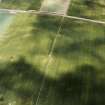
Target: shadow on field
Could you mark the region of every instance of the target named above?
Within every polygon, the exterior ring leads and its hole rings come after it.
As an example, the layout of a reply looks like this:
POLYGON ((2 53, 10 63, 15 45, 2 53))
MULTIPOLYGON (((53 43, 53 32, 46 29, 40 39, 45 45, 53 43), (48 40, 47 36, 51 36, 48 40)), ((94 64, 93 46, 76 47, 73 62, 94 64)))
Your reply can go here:
POLYGON ((41 15, 39 16, 38 14, 37 19, 37 23, 35 20, 35 23, 34 21, 32 25, 33 27, 37 27, 38 28, 33 28, 33 30, 31 32, 34 37, 35 35, 35 39, 37 37, 41 39, 42 41, 42 37, 46 37, 46 39, 48 39, 53 40, 55 37, 57 33, 58 29, 58 28, 60 24, 59 21, 60 23, 60 18, 56 17, 53 17, 45 15, 41 15))
POLYGON ((82 66, 77 68, 77 69, 75 73, 67 74, 63 76, 62 77, 59 81, 58 86, 58 91, 61 98, 63 104, 61 105, 78 105, 76 104, 81 105, 100 105, 100 104, 104 105, 105 103, 105 94, 104 90, 105 92, 105 87, 104 80, 99 80, 97 76, 98 76, 96 68, 90 65, 84 65, 82 66))
POLYGON ((32 100, 32 96, 34 92, 34 96, 38 94, 39 89, 41 80, 42 80, 43 76, 42 74, 38 72, 38 68, 33 67, 32 65, 26 62, 24 58, 23 58, 19 59, 19 60, 15 62, 11 62, 2 67, 2 66, 1 64, 0 71, 0 87, 3 87, 5 92, 6 89, 6 91, 10 90, 8 91, 13 91, 15 93, 20 97, 26 100, 26 99, 30 98, 29 99, 31 98, 32 100))
POLYGON ((38 20, 32 23, 33 29, 32 28, 31 33, 33 36, 33 40, 34 38, 36 42, 37 41, 39 44, 40 46, 37 47, 41 48, 39 47, 41 46, 42 47, 41 50, 44 48, 44 51, 47 46, 46 52, 47 50, 48 52, 46 53, 49 53, 51 49, 52 44, 55 38, 58 31, 59 26, 60 24, 61 18, 55 17, 44 15, 45 16, 41 15, 38 15, 36 20, 38 20))
POLYGON ((83 65, 80 67, 78 67, 76 71, 72 73, 68 73, 64 75, 63 75, 57 80, 51 83, 51 81, 49 84, 49 81, 46 81, 45 86, 43 89, 41 96, 41 98, 40 96, 42 102, 38 102, 41 104, 43 103, 43 105, 101 105, 99 104, 104 105, 105 103, 105 85, 105 81, 104 83, 105 78, 103 79, 99 79, 98 77, 98 73, 96 68, 90 65, 83 65), (47 94, 47 98, 46 96, 47 94))
POLYGON ((44 14, 42 15, 37 16, 38 22, 34 24, 32 24, 36 26, 36 24, 39 29, 40 29, 40 28, 44 30, 49 32, 53 32, 57 33, 58 29, 60 25, 61 17, 57 17, 45 15, 44 14))
POLYGON ((101 56, 101 54, 97 53, 97 48, 98 48, 104 45, 105 43, 105 38, 103 37, 101 38, 97 38, 93 40, 88 40, 88 39, 80 41, 82 40, 80 40, 76 42, 76 41, 72 43, 67 42, 69 43, 65 43, 62 45, 58 44, 57 48, 56 46, 54 50, 54 55, 56 56, 57 55, 64 56, 68 56, 66 55, 73 56, 69 54, 78 53, 78 55, 79 57, 79 54, 84 53, 85 55, 86 57, 86 55, 89 56, 93 57, 99 61, 99 62, 104 63, 105 63, 105 61, 104 57, 101 56))
MULTIPOLYGON (((105 105, 105 78, 103 78, 99 77, 99 73, 102 71, 98 71, 94 66, 88 65, 83 65, 79 67, 72 73, 68 73, 63 75, 58 79, 56 79, 48 78, 46 75, 45 79, 45 83, 40 95, 38 105, 42 104, 45 105, 105 105)), ((32 105, 35 105, 36 100, 42 81, 44 74, 40 74, 42 73, 38 71, 38 68, 36 68, 26 62, 25 59, 22 58, 16 62, 12 62, 5 65, 5 67, 3 66, 0 67, 0 86, 4 87, 6 90, 10 90, 14 92, 25 101, 24 102, 23 104, 26 105, 27 100, 28 98, 31 102, 33 97, 34 104, 32 105)))

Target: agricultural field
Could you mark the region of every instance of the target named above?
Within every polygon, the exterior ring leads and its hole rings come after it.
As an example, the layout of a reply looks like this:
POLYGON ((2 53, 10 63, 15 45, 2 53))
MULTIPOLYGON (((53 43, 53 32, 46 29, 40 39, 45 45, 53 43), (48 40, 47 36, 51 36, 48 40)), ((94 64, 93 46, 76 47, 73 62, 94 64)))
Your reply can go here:
POLYGON ((80 17, 92 19, 98 20, 105 21, 105 0, 71 0, 70 6, 68 11, 68 15, 70 15, 80 17))
POLYGON ((69 19, 65 19, 63 23, 62 29, 59 34, 58 34, 59 24, 60 26, 61 17, 43 16, 38 16, 30 14, 18 14, 13 17, 13 19, 11 23, 4 34, 4 39, 2 36, 2 40, 0 43, 0 85, 1 93, 4 98, 4 102, 9 102, 16 103, 12 105, 33 105, 37 102, 38 105, 42 104, 45 105, 49 105, 53 103, 55 105, 71 105, 69 104, 77 105, 92 104, 98 105, 102 103, 105 104, 104 98, 105 94, 104 92, 105 86, 104 82, 105 78, 105 70, 104 72, 105 64, 104 66, 105 60, 105 40, 104 42, 105 36, 105 25, 93 23, 85 22, 78 20, 69 19), (53 51, 51 46, 52 46, 54 38, 58 35, 53 51), (37 99, 39 92, 41 86, 42 86, 41 92, 38 101, 37 99), (48 56, 52 50, 52 56, 48 56), (44 76, 44 82, 43 87, 42 82, 44 76))
POLYGON ((40 8, 42 0, 1 0, 0 5, 1 10, 2 8, 9 9, 17 9, 30 10, 36 10, 40 8))
MULTIPOLYGON (((105 105, 105 23, 99 23, 96 21, 91 21, 79 19, 68 18, 60 16, 54 16, 42 14, 26 13, 16 13, 6 12, 0 11, 0 105, 105 105)), ((72 3, 77 0, 72 0, 71 8, 74 8, 72 3)), ((74 16, 83 17, 76 14, 72 14, 74 16)), ((100 16, 99 20, 103 20, 103 17, 100 16)), ((23 9, 28 9, 26 8, 20 8, 23 9)), ((99 19, 95 17, 94 19, 99 19)))

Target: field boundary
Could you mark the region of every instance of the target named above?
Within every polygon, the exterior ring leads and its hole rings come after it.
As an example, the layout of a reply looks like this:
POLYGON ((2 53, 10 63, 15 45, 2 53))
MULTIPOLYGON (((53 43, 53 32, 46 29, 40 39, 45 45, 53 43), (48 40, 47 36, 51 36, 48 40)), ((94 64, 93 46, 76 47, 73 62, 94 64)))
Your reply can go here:
POLYGON ((101 24, 105 24, 105 22, 103 21, 97 20, 86 18, 79 17, 73 16, 69 16, 65 14, 64 15, 62 14, 58 14, 55 12, 45 12, 33 10, 26 10, 28 11, 22 10, 8 9, 0 9, 0 12, 3 13, 4 12, 5 13, 6 12, 12 14, 23 13, 27 13, 39 15, 43 15, 56 16, 63 17, 71 19, 79 20, 89 22, 101 24))

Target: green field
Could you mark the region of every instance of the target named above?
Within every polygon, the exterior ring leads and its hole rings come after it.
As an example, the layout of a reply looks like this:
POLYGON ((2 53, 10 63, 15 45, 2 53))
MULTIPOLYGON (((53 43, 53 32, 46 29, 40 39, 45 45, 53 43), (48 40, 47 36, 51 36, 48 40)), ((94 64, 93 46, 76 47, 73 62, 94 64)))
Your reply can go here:
MULTIPOLYGON (((0 43, 0 87, 2 86, 4 90, 4 93, 2 94, 7 94, 9 90, 10 92, 10 94, 15 94, 16 99, 17 103, 16 105, 30 105, 31 102, 33 97, 33 93, 37 97, 39 89, 43 76, 45 73, 45 68, 47 64, 48 60, 48 55, 50 51, 51 45, 54 39, 57 32, 58 27, 60 23, 59 23, 61 19, 58 17, 57 19, 55 16, 55 18, 47 16, 43 17, 41 16, 39 17, 34 15, 26 14, 19 14, 15 16, 14 19, 12 23, 9 27, 4 35, 7 37, 1 42, 0 43), (18 103, 21 101, 19 100, 22 99, 22 104, 18 103), (23 101, 27 100, 28 101, 24 102, 23 101)), ((14 97, 14 95, 10 95, 13 96, 8 98, 10 98, 14 97)), ((5 101, 7 100, 9 99, 5 99, 5 101)))
POLYGON ((0 104, 7 105, 10 103, 13 105, 36 105, 36 101, 38 105, 105 105, 105 64, 105 25, 81 21, 80 20, 66 19, 65 17, 62 27, 58 35, 59 28, 61 23, 61 17, 42 16, 38 16, 30 14, 17 14, 13 19, 5 34, 6 38, 5 37, 1 43, 0 41, 0 104), (38 93, 42 84, 43 76, 45 81, 41 90, 40 96, 38 99, 38 93), (57 34, 58 36, 53 50, 50 49, 56 36, 57 34), (51 51, 53 51, 52 56, 48 56, 51 51))
POLYGON ((43 0, 2 0, 0 3, 0 8, 11 9, 17 9, 30 10, 36 10, 40 8, 41 4, 41 1, 43 0))
POLYGON ((105 0, 71 0, 70 7, 69 8, 68 15, 71 15, 81 17, 87 18, 100 20, 105 21, 105 0))

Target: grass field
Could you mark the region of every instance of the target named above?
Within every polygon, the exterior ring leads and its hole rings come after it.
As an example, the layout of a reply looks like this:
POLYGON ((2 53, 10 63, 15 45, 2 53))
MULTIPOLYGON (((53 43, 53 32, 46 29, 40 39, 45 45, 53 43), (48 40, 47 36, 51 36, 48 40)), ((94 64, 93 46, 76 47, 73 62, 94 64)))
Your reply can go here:
POLYGON ((60 36, 58 37, 51 57, 48 56, 50 52, 53 41, 56 36, 60 25, 61 19, 60 17, 42 16, 38 16, 30 14, 18 14, 14 17, 13 21, 8 28, 5 34, 7 36, 0 44, 0 104, 8 105, 8 103, 15 105, 35 105, 36 101, 38 102, 37 105, 104 105, 105 103, 105 73, 104 68, 105 70, 105 25, 86 22, 70 19, 65 19, 62 26, 62 29, 59 34, 60 36), (38 93, 42 83, 43 77, 45 77, 45 81, 38 101, 37 100, 38 93), (49 58, 50 61, 48 65, 49 58))
MULTIPOLYGON (((8 99, 3 100, 5 101, 12 100, 11 98, 17 97, 13 100, 16 101, 17 102, 16 105, 30 105, 30 104, 32 100, 33 94, 37 96, 43 75, 45 74, 45 68, 48 61, 48 56, 51 46, 53 39, 54 41, 55 35, 56 35, 60 20, 62 20, 58 17, 59 18, 46 16, 44 17, 40 16, 40 17, 34 15, 28 14, 19 14, 15 16, 14 19, 12 23, 7 30, 7 31, 5 34, 6 38, 1 42, 0 43, 0 88, 3 87, 4 91, 4 97, 8 97, 7 96, 10 98, 8 99), (11 94, 11 97, 8 96, 11 94), (9 94, 8 93, 8 91, 10 91, 9 94), (22 102, 19 100, 23 100, 22 102)), ((35 96, 34 99, 35 101, 35 96)))
POLYGON ((0 3, 0 8, 13 9, 17 9, 30 10, 36 10, 40 8, 42 0, 2 0, 0 3))
POLYGON ((104 84, 105 76, 105 53, 105 25, 91 23, 75 20, 65 19, 64 23, 63 24, 62 30, 60 33, 61 36, 57 41, 56 45, 54 49, 53 55, 51 59, 51 62, 48 67, 48 75, 51 75, 52 78, 56 78, 56 80, 50 81, 47 79, 40 97, 39 104, 40 105, 68 105, 98 105, 102 104, 103 105, 105 104, 105 99, 104 101, 105 95, 105 82, 104 84))
POLYGON ((105 21, 105 1, 103 0, 71 0, 70 9, 69 7, 68 15, 78 16, 79 17, 83 17, 87 18, 100 20, 105 21))

